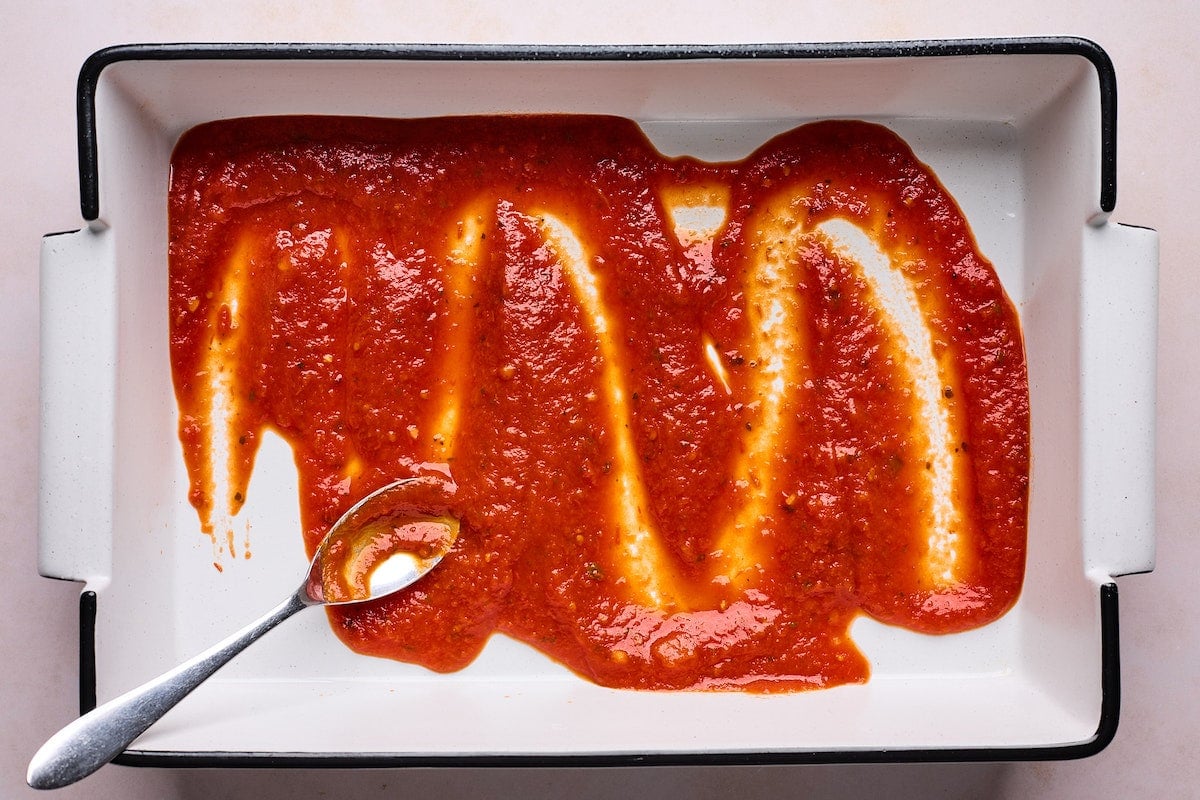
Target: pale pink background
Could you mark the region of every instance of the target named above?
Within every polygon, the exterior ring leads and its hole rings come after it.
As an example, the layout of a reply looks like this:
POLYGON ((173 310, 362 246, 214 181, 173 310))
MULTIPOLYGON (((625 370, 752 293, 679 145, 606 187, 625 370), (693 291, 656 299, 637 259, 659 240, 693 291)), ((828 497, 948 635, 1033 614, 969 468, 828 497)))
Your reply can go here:
POLYGON ((1113 745, 1087 761, 1045 764, 829 767, 347 771, 231 770, 155 770, 109 767, 59 797, 101 798, 348 797, 549 797, 928 798, 1061 798, 1200 797, 1200 638, 1197 633, 1200 496, 1197 420, 1200 350, 1195 341, 1200 284, 1200 226, 1194 222, 1200 171, 1198 136, 1200 3, 1178 0, 1139 3, 1013 0, 998 3, 758 0, 735 3, 634 1, 575 5, 563 0, 476 2, 320 2, 285 0, 148 0, 30 3, 0 0, 0 189, 0 366, 0 410, 6 423, 0 427, 0 592, 0 798, 29 796, 23 779, 28 759, 45 738, 76 714, 77 586, 36 576, 38 248, 42 233, 79 228, 73 95, 78 68, 89 53, 106 45, 143 41, 348 41, 616 43, 821 41, 1059 34, 1081 35, 1101 43, 1115 62, 1119 85, 1118 221, 1155 227, 1162 233, 1159 366, 1158 567, 1154 574, 1120 579, 1123 673, 1122 724, 1113 745))

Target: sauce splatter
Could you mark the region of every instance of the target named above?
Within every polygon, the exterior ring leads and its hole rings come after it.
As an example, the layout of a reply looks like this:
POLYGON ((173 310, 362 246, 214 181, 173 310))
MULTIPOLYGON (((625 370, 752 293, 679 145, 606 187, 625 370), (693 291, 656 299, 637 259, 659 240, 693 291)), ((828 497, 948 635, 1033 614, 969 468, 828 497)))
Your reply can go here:
POLYGON ((785 691, 867 680, 869 668, 847 630, 858 613, 931 634, 969 629, 999 617, 1017 599, 1023 577, 1029 452, 1028 387, 1018 317, 954 201, 902 140, 883 127, 852 121, 815 122, 778 136, 737 164, 662 157, 633 122, 613 117, 533 117, 427 119, 269 118, 213 122, 185 133, 174 153, 169 203, 171 354, 192 501, 219 548, 235 548, 228 522, 241 507, 263 430, 276 430, 295 450, 305 542, 310 553, 342 512, 371 490, 400 477, 449 468, 458 487, 450 511, 462 524, 450 555, 422 583, 386 600, 330 611, 334 630, 354 650, 450 671, 470 663, 494 631, 516 637, 606 687, 785 691))

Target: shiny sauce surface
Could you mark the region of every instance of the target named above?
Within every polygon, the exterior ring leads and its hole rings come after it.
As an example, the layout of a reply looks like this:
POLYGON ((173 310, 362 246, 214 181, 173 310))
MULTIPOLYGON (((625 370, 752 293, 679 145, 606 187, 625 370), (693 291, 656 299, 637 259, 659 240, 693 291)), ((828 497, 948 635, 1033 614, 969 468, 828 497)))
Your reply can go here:
POLYGON ((949 633, 987 624, 1014 604, 1023 578, 1029 454, 1028 385, 1018 316, 954 200, 902 140, 884 127, 850 120, 813 123, 779 135, 736 164, 663 157, 632 121, 611 117, 533 116, 395 120, 301 117, 219 121, 186 132, 174 152, 169 199, 171 358, 191 500, 220 554, 238 549, 227 522, 241 508, 262 434, 271 429, 291 444, 299 474, 304 544, 311 553, 338 516, 369 491, 401 477, 451 474, 457 487, 447 510, 462 523, 451 552, 421 583, 381 601, 329 610, 336 634, 355 651, 452 671, 470 663, 495 631, 515 637, 605 687, 784 691, 865 681, 870 668, 847 631, 859 614, 925 633, 949 633))

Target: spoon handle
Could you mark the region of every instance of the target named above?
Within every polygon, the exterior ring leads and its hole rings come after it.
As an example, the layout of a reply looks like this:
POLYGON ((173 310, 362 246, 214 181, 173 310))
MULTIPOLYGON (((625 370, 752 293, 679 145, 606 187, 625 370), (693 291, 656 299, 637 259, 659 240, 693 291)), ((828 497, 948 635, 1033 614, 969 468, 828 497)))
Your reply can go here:
POLYGON ((311 602, 305 599, 302 589, 256 621, 164 674, 100 706, 72 722, 49 739, 32 758, 27 775, 27 784, 36 789, 59 788, 83 779, 120 754, 141 734, 204 681, 249 645, 311 602))

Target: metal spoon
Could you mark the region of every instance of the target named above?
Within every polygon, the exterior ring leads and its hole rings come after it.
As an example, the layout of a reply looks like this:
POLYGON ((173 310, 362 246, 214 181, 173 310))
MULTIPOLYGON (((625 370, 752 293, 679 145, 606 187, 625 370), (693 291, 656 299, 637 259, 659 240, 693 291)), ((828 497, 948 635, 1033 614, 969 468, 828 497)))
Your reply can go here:
POLYGON ((438 564, 457 538, 459 523, 454 517, 423 514, 414 511, 407 488, 430 479, 412 478, 387 485, 364 498, 335 523, 319 546, 301 586, 292 596, 251 624, 174 669, 90 711, 55 734, 35 754, 26 773, 29 786, 38 789, 59 788, 83 779, 120 754, 143 732, 237 654, 298 611, 309 606, 357 603, 389 595, 416 582, 438 564))

